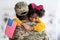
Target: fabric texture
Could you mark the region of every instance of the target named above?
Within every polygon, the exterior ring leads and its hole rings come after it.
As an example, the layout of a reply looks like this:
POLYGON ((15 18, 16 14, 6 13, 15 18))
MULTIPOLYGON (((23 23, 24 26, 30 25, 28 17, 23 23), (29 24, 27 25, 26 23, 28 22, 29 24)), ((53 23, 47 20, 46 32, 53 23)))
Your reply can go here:
MULTIPOLYGON (((15 32, 13 40, 48 40, 49 39, 45 31, 39 32, 33 30, 31 31, 25 31, 24 27, 22 26, 18 27, 17 27, 15 32)), ((24 19, 24 22, 31 26, 35 26, 36 24, 37 23, 26 21, 24 19)))
POLYGON ((28 4, 25 2, 18 2, 17 4, 16 2, 15 8, 15 12, 18 12, 16 14, 20 16, 23 16, 27 14, 28 10, 28 4))

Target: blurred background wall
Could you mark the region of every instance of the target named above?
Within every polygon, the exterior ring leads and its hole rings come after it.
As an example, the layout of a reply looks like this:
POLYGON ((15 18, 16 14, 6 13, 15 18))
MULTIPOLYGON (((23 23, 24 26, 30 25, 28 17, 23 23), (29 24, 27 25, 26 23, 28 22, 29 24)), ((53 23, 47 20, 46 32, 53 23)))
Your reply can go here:
MULTIPOLYGON (((15 13, 14 8, 15 4, 20 1, 24 1, 28 3, 29 4, 30 3, 34 3, 38 5, 40 4, 44 5, 44 8, 46 12, 45 11, 45 16, 42 18, 41 18, 46 24, 46 30, 48 35, 50 39, 51 40, 56 40, 56 39, 60 37, 60 36, 58 36, 60 32, 59 29, 60 31, 60 26, 59 28, 60 24, 60 13, 59 15, 60 11, 60 0, 0 0, 0 40, 8 40, 8 38, 4 33, 6 25, 7 24, 4 20, 5 17, 12 18, 16 17, 15 16, 15 13)), ((59 40, 60 39, 58 39, 58 40, 59 40)))

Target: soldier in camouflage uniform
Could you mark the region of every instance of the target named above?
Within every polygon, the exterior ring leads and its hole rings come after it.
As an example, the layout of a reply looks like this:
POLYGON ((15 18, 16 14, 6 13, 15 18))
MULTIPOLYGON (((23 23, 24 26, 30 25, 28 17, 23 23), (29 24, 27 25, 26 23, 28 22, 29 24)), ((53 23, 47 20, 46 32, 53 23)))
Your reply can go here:
MULTIPOLYGON (((19 28, 18 26, 15 32, 14 40, 48 40, 48 37, 45 31, 39 32, 33 30, 31 31, 26 31, 23 26, 20 26, 19 28)), ((36 23, 28 21, 29 20, 24 20, 24 22, 32 27, 33 25, 34 27, 36 23)))
MULTIPOLYGON (((48 37, 45 31, 42 31, 42 32, 37 32, 37 31, 31 30, 31 31, 26 31, 25 28, 21 25, 17 27, 14 36, 12 40, 48 40, 48 37)), ((30 22, 29 20, 24 20, 23 17, 26 17, 26 14, 28 12, 28 5, 25 2, 19 2, 15 5, 16 16, 17 16, 17 18, 21 19, 25 23, 29 25, 32 27, 34 26, 37 24, 35 22, 30 22), (25 9, 24 10, 22 8, 26 8, 26 10, 25 9), (22 8, 19 8, 21 6, 22 8), (23 13, 23 14, 20 13, 23 13), (18 6, 20 6, 18 7, 18 6), (25 7, 25 6, 27 6, 25 7), (19 5, 18 4, 19 4, 19 5), (23 6, 22 6, 23 5, 23 6), (21 9, 21 10, 20 10, 21 9), (21 11, 22 10, 22 11, 21 11), (25 14, 24 13, 25 13, 25 14), (24 14, 24 15, 23 14, 24 14)))

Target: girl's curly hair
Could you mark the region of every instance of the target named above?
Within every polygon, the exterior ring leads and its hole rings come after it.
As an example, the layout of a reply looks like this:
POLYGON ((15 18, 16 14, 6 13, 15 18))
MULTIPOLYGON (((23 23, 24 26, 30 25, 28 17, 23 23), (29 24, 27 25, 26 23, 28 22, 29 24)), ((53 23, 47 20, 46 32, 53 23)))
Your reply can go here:
POLYGON ((34 8, 33 9, 33 4, 34 6, 36 5, 32 3, 28 5, 29 9, 29 11, 27 15, 28 15, 28 18, 31 14, 36 13, 37 13, 39 17, 43 17, 45 13, 45 10, 43 8, 39 10, 34 8))

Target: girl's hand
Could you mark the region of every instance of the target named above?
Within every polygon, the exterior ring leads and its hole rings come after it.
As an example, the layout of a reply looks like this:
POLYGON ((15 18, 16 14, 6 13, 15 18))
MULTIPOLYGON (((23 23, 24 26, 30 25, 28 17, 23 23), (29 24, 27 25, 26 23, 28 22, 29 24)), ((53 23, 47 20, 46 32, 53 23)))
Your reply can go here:
POLYGON ((27 31, 33 30, 33 27, 30 26, 25 23, 22 23, 22 24, 27 31))

